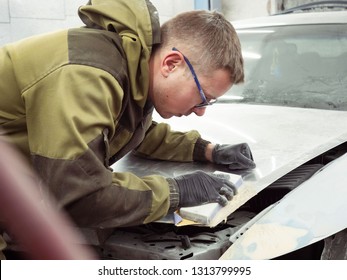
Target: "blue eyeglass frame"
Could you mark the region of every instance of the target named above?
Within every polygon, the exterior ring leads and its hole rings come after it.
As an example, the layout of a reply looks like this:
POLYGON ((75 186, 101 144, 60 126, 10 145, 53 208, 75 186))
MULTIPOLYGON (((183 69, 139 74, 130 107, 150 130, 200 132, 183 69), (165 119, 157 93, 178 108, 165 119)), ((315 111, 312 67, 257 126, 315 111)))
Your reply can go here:
POLYGON ((200 96, 202 100, 202 102, 194 107, 196 108, 200 108, 212 105, 217 101, 216 99, 209 101, 208 101, 204 92, 201 86, 196 74, 192 65, 186 56, 180 51, 175 47, 173 47, 172 50, 181 53, 193 76, 195 82, 199 91, 200 96))

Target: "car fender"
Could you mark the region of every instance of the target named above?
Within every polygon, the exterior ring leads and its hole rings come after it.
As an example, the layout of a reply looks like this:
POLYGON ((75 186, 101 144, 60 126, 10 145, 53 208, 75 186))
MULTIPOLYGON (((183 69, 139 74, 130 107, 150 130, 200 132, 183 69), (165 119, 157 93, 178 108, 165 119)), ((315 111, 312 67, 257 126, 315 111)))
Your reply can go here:
POLYGON ((312 177, 290 192, 279 201, 265 209, 229 238, 233 243, 219 259, 272 259, 284 254, 294 251, 319 241, 340 231, 347 228, 347 182, 347 153, 322 168, 312 177))

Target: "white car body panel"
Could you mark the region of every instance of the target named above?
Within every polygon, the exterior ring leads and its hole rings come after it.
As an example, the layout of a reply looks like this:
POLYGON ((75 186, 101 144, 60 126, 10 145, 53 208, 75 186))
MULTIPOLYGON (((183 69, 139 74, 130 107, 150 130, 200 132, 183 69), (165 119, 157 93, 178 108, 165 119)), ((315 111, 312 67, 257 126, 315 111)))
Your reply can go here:
POLYGON ((346 170, 347 164, 347 153, 321 169, 318 173, 289 193, 276 204, 266 209, 256 217, 253 218, 252 225, 246 225, 231 237, 233 244, 222 256, 221 259, 271 259, 298 249, 323 239, 346 228, 347 224, 347 219, 346 215, 347 211, 347 174, 346 170))
MULTIPOLYGON (((311 109, 294 108, 237 104, 216 104, 207 109, 204 117, 191 116, 166 120, 171 126, 173 130, 179 130, 184 131, 192 129, 196 129, 201 133, 203 138, 215 143, 230 144, 244 142, 249 144, 253 154, 254 160, 257 165, 256 169, 243 173, 243 180, 255 186, 258 192, 285 174, 311 159, 340 144, 347 141, 347 112, 311 109), (225 119, 230 120, 228 126, 223 125, 225 119)), ((160 121, 158 117, 153 118, 160 121)))
MULTIPOLYGON (((203 138, 216 143, 227 143, 231 144, 246 142, 250 145, 257 168, 253 170, 241 171, 244 183, 247 187, 228 205, 228 211, 220 212, 226 216, 233 212, 258 193, 284 175, 317 156, 347 141, 347 112, 311 109, 293 108, 237 104, 216 104, 207 110, 204 118, 193 116, 163 120, 157 115, 153 116, 156 121, 164 121, 170 124, 173 130, 187 131, 195 128, 201 133, 203 138), (228 127, 222 124, 225 119, 230 120, 228 127)), ((151 161, 128 156, 111 167, 118 171, 129 171, 141 176, 152 174, 158 174, 169 177, 173 177, 199 169, 211 172, 218 170, 222 166, 191 163, 181 163, 173 162, 151 161)), ((211 226, 215 226, 224 218, 219 216, 212 221, 211 226)), ((241 173, 231 170, 228 172, 241 173)))
POLYGON ((248 20, 241 20, 232 22, 233 26, 238 30, 246 28, 258 27, 260 26, 264 27, 290 25, 316 24, 343 23, 347 23, 346 15, 346 11, 336 11, 334 12, 324 12, 320 13, 318 12, 314 13, 310 13, 310 17, 305 13, 288 14, 277 16, 276 15, 269 17, 270 16, 256 18, 248 20))

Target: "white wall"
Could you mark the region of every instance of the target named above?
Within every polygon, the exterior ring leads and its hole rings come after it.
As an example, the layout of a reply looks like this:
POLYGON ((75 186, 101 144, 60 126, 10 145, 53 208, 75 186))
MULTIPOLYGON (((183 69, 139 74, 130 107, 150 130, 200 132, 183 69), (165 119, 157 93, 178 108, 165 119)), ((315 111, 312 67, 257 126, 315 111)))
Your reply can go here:
POLYGON ((227 18, 232 21, 243 19, 256 17, 261 16, 268 16, 267 5, 268 0, 223 0, 222 5, 222 11, 226 18, 227 18))
MULTIPOLYGON (((70 27, 80 26, 82 23, 77 15, 77 10, 79 6, 87 3, 87 0, 0 0, 0 46, 10 42, 18 40, 31 35, 47 32, 54 30, 70 27)), ((233 20, 265 15, 267 14, 266 5, 267 0, 212 0, 222 5, 222 11, 228 19, 233 20)), ((178 13, 185 11, 192 10, 196 7, 200 7, 203 2, 207 2, 209 0, 152 0, 151 2, 157 7, 160 17, 161 23, 165 21, 178 13)))
MULTIPOLYGON (((4 0, 0 0, 0 46, 10 42, 15 41, 31 35, 38 34, 64 28, 83 25, 77 14, 78 7, 87 3, 87 0, 4 0)), ((181 12, 194 9, 194 0, 152 0, 151 2, 156 6, 159 12, 161 22, 165 21, 174 15, 181 12)))
POLYGON ((0 46, 8 42, 15 41, 28 36, 68 27, 81 25, 81 21, 77 18, 77 7, 87 2, 87 0, 6 0, 0 0, 0 46))
POLYGON ((194 0, 151 0, 152 4, 156 7, 160 16, 160 22, 162 23, 164 22, 175 15, 181 12, 192 10, 194 9, 194 0))

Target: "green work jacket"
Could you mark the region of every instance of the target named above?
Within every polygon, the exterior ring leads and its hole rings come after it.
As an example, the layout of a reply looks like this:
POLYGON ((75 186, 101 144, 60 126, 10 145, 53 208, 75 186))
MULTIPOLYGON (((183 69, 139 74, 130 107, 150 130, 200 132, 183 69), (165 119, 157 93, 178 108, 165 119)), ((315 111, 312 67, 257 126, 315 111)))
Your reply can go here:
POLYGON ((143 156, 162 160, 189 161, 202 159, 207 142, 202 139, 197 131, 182 133, 173 132, 168 125, 152 121, 153 106, 148 99, 149 75, 149 61, 153 45, 160 43, 160 30, 158 14, 154 7, 146 0, 94 0, 79 9, 79 15, 86 26, 31 37, 5 46, 0 49, 0 133, 10 140, 28 159, 43 182, 55 197, 60 207, 68 212, 78 226, 102 228, 136 225, 150 222, 160 218, 177 207, 177 191, 171 180, 157 175, 140 178, 132 173, 112 171, 110 166, 130 151, 135 150, 143 156))

